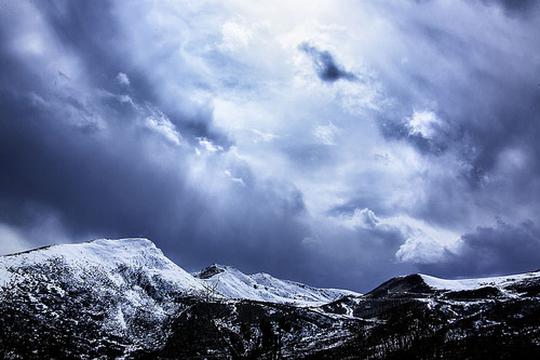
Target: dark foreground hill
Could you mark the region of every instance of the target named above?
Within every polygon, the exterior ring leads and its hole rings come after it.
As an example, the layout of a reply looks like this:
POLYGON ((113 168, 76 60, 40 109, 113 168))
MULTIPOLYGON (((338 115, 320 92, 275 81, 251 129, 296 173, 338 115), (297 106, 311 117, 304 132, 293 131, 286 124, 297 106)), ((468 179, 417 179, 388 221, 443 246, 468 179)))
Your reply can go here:
POLYGON ((419 274, 391 279, 365 295, 343 290, 314 288, 300 283, 276 279, 267 274, 246 275, 233 268, 214 265, 196 274, 189 274, 166 258, 150 241, 142 239, 102 240, 81 244, 53 246, 19 254, 0 257, 0 356, 7 359, 63 359, 67 358, 184 359, 540 359, 540 272, 493 278, 462 280, 445 280, 419 274))

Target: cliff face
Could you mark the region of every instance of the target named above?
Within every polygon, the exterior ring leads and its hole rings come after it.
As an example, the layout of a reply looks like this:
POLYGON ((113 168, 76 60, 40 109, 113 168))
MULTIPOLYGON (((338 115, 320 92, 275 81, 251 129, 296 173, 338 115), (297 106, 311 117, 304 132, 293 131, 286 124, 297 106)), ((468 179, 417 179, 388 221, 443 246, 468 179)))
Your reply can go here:
POLYGON ((540 351, 540 272, 485 279, 445 280, 419 274, 391 279, 365 295, 343 290, 314 288, 303 284, 277 279, 267 274, 246 275, 233 268, 215 265, 193 275, 188 273, 170 261, 150 241, 142 239, 102 240, 81 244, 53 246, 15 255, 0 257, 0 354, 5 358, 113 358, 276 359, 280 358, 375 359, 434 359, 538 358, 540 351))

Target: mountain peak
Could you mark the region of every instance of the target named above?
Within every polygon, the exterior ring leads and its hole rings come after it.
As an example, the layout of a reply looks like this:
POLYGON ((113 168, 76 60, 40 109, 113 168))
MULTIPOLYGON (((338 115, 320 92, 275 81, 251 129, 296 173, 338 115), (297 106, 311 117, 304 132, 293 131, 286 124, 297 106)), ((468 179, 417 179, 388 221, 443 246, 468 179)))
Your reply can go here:
POLYGON ((351 291, 343 290, 318 288, 292 281, 278 279, 269 274, 265 273, 246 274, 233 267, 215 264, 213 264, 193 275, 204 282, 218 294, 220 294, 226 298, 237 299, 244 299, 265 302, 288 303, 305 306, 312 306, 327 303, 335 300, 345 295, 361 295, 351 291))
POLYGON ((145 238, 122 238, 120 239, 97 239, 79 243, 56 244, 52 244, 10 254, 2 255, 2 257, 12 257, 42 252, 50 250, 52 251, 70 249, 72 250, 78 248, 82 250, 84 248, 89 249, 93 247, 108 248, 112 251, 115 250, 134 251, 146 248, 160 251, 153 242, 145 238))
POLYGON ((194 276, 201 279, 208 279, 216 275, 225 271, 226 271, 227 267, 222 265, 217 264, 213 264, 198 272, 194 273, 194 276))
POLYGON ((523 285, 528 282, 540 279, 540 271, 531 272, 512 275, 464 279, 445 279, 419 273, 395 277, 383 283, 367 294, 371 297, 400 297, 413 295, 421 297, 438 293, 465 292, 475 291, 488 288, 498 291, 504 292, 505 289, 523 285))
POLYGON ((103 238, 105 239, 97 239, 86 242, 91 243, 98 244, 104 246, 134 246, 141 247, 156 248, 156 245, 150 240, 146 238, 127 238, 113 239, 109 239, 103 238))
POLYGON ((434 289, 427 285, 423 278, 420 274, 412 274, 408 275, 395 277, 383 283, 368 293, 367 295, 373 297, 403 296, 409 294, 429 294, 434 292, 434 289))
POLYGON ((0 257, 0 284, 6 284, 12 281, 25 281, 14 269, 22 267, 39 266, 56 261, 60 261, 63 267, 77 278, 82 278, 89 273, 99 272, 114 282, 118 282, 118 271, 122 268, 136 269, 151 278, 157 278, 166 283, 172 284, 180 290, 191 291, 199 291, 203 290, 202 284, 181 268, 168 259, 152 241, 144 238, 126 238, 117 240, 109 239, 101 239, 80 243, 72 243, 47 246, 28 251, 0 257))

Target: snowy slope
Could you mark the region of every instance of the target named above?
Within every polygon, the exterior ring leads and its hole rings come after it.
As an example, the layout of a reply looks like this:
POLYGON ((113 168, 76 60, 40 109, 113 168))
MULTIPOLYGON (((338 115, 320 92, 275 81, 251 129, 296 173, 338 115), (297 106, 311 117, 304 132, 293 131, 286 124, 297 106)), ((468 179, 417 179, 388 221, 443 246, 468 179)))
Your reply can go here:
POLYGON ((291 303, 303 306, 312 306, 324 304, 335 300, 346 295, 355 295, 360 296, 360 294, 348 290, 328 289, 311 287, 303 284, 291 281, 278 279, 266 273, 259 273, 247 275, 232 267, 219 265, 213 265, 194 275, 205 283, 207 287, 227 298, 240 299, 281 303, 291 303))
POLYGON ((85 243, 54 245, 25 252, 0 257, 0 286, 24 280, 15 269, 20 267, 41 264, 52 259, 61 259, 67 268, 74 273, 76 277, 83 277, 90 271, 97 271, 106 275, 113 283, 120 285, 123 281, 117 269, 123 265, 136 268, 152 278, 157 278, 165 284, 172 286, 181 291, 203 291, 204 287, 197 279, 171 261, 149 240, 140 238, 130 238, 117 240, 101 239, 85 243))
MULTIPOLYGON (((59 259, 74 277, 74 281, 88 281, 88 274, 97 274, 102 279, 106 278, 118 288, 127 288, 130 282, 122 268, 127 268, 137 272, 136 276, 148 278, 154 287, 167 291, 204 296, 210 295, 230 299, 243 299, 281 303, 288 303, 305 306, 324 304, 346 295, 360 295, 353 292, 345 290, 315 288, 296 282, 278 279, 263 273, 247 275, 232 267, 214 265, 205 269, 194 276, 172 262, 150 240, 139 238, 114 240, 102 239, 84 243, 56 245, 0 257, 0 287, 26 280, 19 269, 26 266, 35 266, 59 259)), ((99 286, 107 286, 101 279, 99 286)))
POLYGON ((423 274, 419 274, 424 282, 433 289, 440 290, 457 291, 472 290, 488 286, 505 289, 504 288, 520 282, 531 280, 540 279, 540 271, 532 272, 520 274, 496 277, 492 277, 468 279, 447 280, 423 274))

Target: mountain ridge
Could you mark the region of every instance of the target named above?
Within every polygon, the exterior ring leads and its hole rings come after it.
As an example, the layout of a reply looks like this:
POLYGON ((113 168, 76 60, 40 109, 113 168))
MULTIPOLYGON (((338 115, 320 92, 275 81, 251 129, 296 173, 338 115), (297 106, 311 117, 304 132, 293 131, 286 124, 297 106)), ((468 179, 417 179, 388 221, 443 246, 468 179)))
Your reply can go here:
POLYGON ((232 267, 214 264, 192 275, 172 262, 150 240, 136 238, 115 240, 101 239, 85 243, 57 245, 0 257, 0 356, 13 359, 70 358, 176 359, 394 359, 413 358, 478 359, 537 358, 540 353, 540 272, 476 279, 445 280, 422 274, 413 274, 392 278, 366 294, 334 289, 322 289, 291 281, 278 279, 264 273, 247 275, 232 267))
MULTIPOLYGON (((146 238, 131 238, 109 239, 102 238, 77 243, 57 244, 50 244, 18 252, 0 255, 0 265, 3 258, 14 258, 44 251, 58 249, 56 256, 61 254, 64 249, 78 248, 95 244, 98 245, 106 245, 112 253, 122 247, 124 251, 130 249, 129 253, 139 253, 138 250, 145 248, 151 249, 168 262, 196 278, 205 279, 199 275, 210 269, 217 269, 216 274, 228 271, 231 272, 238 272, 245 276, 258 277, 263 277, 267 276, 277 279, 269 273, 261 272, 247 274, 232 266, 214 263, 198 271, 188 272, 167 258, 159 248, 150 240, 146 238)), ((440 290, 447 286, 447 290, 455 289, 464 290, 468 290, 490 283, 501 283, 505 280, 511 281, 517 279, 524 279, 528 277, 540 276, 540 268, 529 272, 508 274, 493 276, 470 278, 466 278, 446 279, 427 274, 417 273, 396 276, 378 285, 393 281, 397 281, 411 277, 420 277, 425 285, 440 290)), ((307 286, 312 288, 334 290, 342 291, 351 295, 360 295, 362 294, 352 290, 332 288, 321 288, 315 287, 293 280, 278 279, 279 280, 284 282, 307 286)), ((209 278, 214 277, 215 273, 207 277, 209 278)), ((377 288, 373 288, 370 292, 374 291, 377 288)))
POLYGON ((126 238, 124 239, 98 239, 80 243, 60 244, 50 245, 17 253, 0 256, 0 284, 9 282, 10 276, 6 269, 10 263, 14 264, 20 262, 27 264, 35 263, 57 257, 63 258, 75 267, 87 265, 97 265, 106 268, 120 264, 138 265, 144 267, 152 274, 158 272, 166 280, 180 284, 187 284, 182 290, 201 293, 211 291, 215 294, 231 299, 245 299, 285 303, 289 302, 304 306, 317 305, 335 300, 340 296, 361 294, 348 290, 319 288, 288 280, 282 280, 265 273, 245 274, 234 267, 214 264, 196 273, 189 273, 166 257, 158 247, 150 240, 143 238, 126 238), (220 271, 210 277, 201 278, 200 274, 212 268, 220 271), (215 289, 211 289, 213 282, 217 282, 215 289))

